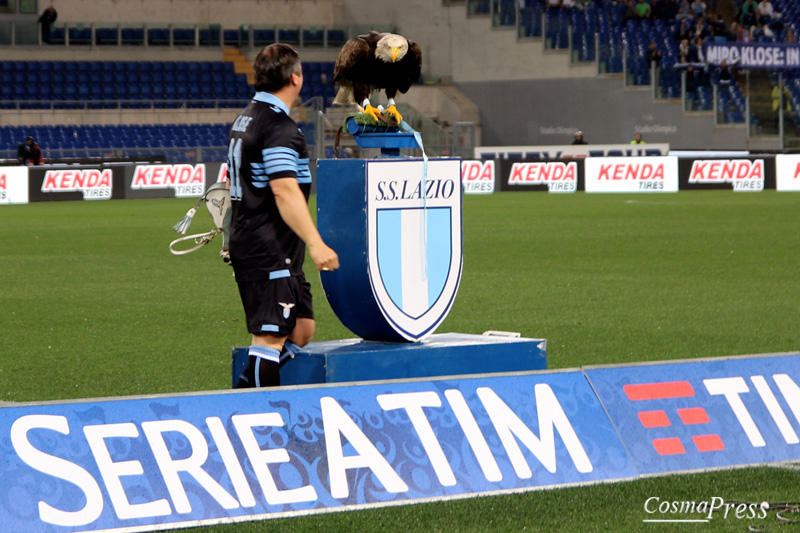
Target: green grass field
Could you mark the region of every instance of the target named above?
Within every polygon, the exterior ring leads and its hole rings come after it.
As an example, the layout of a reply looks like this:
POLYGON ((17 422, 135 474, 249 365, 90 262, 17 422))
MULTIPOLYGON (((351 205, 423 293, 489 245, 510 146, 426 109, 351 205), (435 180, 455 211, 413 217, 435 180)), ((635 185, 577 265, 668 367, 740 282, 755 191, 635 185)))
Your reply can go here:
MULTIPOLYGON (((661 195, 550 195, 542 193, 502 193, 464 198, 464 271, 457 301, 439 332, 481 333, 489 329, 519 331, 523 336, 547 338, 549 368, 800 350, 800 193, 696 191, 661 195)), ((219 241, 186 257, 171 256, 166 245, 177 236, 171 228, 194 202, 173 199, 90 202, 60 202, 0 207, 0 401, 21 402, 222 389, 230 387, 230 349, 249 342, 231 269, 218 258, 219 241)), ((643 524, 645 499, 654 495, 664 500, 693 500, 800 501, 800 472, 766 467, 641 480, 637 481, 204 528, 212 532, 319 531, 746 531, 750 524, 763 523, 768 531, 800 530, 777 520, 773 512, 763 521, 714 518, 709 524, 643 524)), ((325 301, 317 275, 312 273, 319 340, 353 337, 338 322, 325 301)), ((199 212, 189 232, 210 230, 210 218, 199 212)))

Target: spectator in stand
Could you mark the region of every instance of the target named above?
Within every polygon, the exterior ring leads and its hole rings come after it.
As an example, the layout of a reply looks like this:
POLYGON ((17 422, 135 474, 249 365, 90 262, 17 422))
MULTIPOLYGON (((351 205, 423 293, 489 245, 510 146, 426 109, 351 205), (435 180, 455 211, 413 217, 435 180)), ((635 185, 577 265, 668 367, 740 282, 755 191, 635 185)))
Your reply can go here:
POLYGON ((750 33, 749 29, 732 21, 730 31, 728 37, 728 41, 735 42, 751 42, 750 33))
POLYGON ((638 0, 636 2, 633 0, 625 0, 625 8, 624 20, 637 20, 639 17, 636 10, 636 6, 638 2, 638 0))
POLYGON ((705 17, 699 15, 696 19, 694 29, 693 39, 700 38, 704 40, 711 35, 709 27, 706 23, 705 17))
POLYGON ((562 1, 560 0, 547 0, 546 7, 548 9, 561 9, 562 7, 562 1))
POLYGON ((692 13, 695 17, 704 16, 707 10, 707 4, 702 0, 694 0, 691 5, 691 9, 692 13))
POLYGON ((573 139, 572 145, 582 145, 589 144, 584 140, 582 131, 578 130, 575 134, 574 141, 573 139))
POLYGON ((753 26, 756 22, 756 11, 757 5, 755 0, 745 0, 742 4, 740 8, 738 16, 740 23, 744 26, 749 27, 753 26))
POLYGON ((654 63, 657 68, 660 64, 661 58, 661 52, 657 48, 655 42, 650 42, 648 49, 646 53, 646 59, 648 66, 648 68, 652 68, 654 63))
POLYGON ((634 10, 638 19, 649 19, 651 16, 651 6, 644 0, 638 0, 634 7, 634 10))
POLYGON ((670 16, 670 5, 669 7, 670 0, 652 0, 651 7, 651 15, 653 19, 666 21, 674 18, 674 15, 670 16))
POLYGON ((52 25, 56 22, 58 14, 54 7, 51 5, 44 10, 38 20, 38 22, 41 26, 41 38, 43 43, 50 44, 50 33, 52 25))
POLYGON ((19 144, 17 150, 17 155, 18 163, 22 165, 41 165, 44 163, 43 156, 41 149, 32 136, 27 136, 24 142, 19 144))
POLYGON ((765 39, 768 40, 772 40, 774 36, 774 32, 772 30, 769 25, 764 24, 760 21, 757 21, 756 25, 751 28, 751 34, 754 42, 759 42, 765 39))
POLYGON ((757 4, 755 13, 757 20, 760 24, 767 25, 771 22, 775 15, 774 8, 772 4, 769 0, 762 0, 757 4))
POLYGON ((693 31, 688 20, 684 19, 680 23, 674 35, 675 41, 679 43, 685 39, 688 39, 693 36, 693 31))
POLYGON ((646 143, 643 139, 641 134, 640 133, 636 133, 635 135, 635 139, 630 142, 630 144, 646 144, 646 143))
POLYGON ((698 80, 693 65, 689 64, 685 73, 685 82, 686 98, 689 104, 689 110, 694 109, 694 107, 698 85, 698 80))
POLYGON ((665 0, 661 2, 665 5, 665 14, 666 12, 665 20, 670 21, 675 19, 678 13, 679 7, 678 0, 665 0))
POLYGON ((690 62, 694 63, 699 64, 705 63, 704 46, 704 39, 697 37, 690 48, 693 52, 692 57, 693 61, 690 62))
POLYGON ((726 40, 727 32, 726 28, 725 23, 717 14, 713 12, 709 12, 706 18, 707 23, 709 27, 712 38, 722 37, 720 40, 726 40))
POLYGON ((727 60, 723 60, 717 70, 717 74, 718 82, 720 86, 727 86, 732 84, 734 80, 734 73, 732 68, 728 65, 727 60))
POLYGON ((690 50, 689 43, 688 39, 681 39, 678 49, 678 63, 682 64, 686 64, 690 63, 690 50))
POLYGON ((796 37, 793 30, 792 25, 788 26, 786 34, 785 34, 783 42, 788 43, 796 43, 797 41, 796 37))
POLYGON ((675 20, 690 20, 694 18, 694 16, 691 9, 691 5, 688 0, 680 0, 677 13, 675 16, 675 20))
MULTIPOLYGON (((778 110, 780 106, 781 92, 778 85, 775 85, 771 93, 772 99, 772 110, 775 115, 775 123, 777 126, 778 118, 778 110)), ((783 107, 786 112, 792 112, 791 95, 787 87, 784 84, 783 91, 783 107)))

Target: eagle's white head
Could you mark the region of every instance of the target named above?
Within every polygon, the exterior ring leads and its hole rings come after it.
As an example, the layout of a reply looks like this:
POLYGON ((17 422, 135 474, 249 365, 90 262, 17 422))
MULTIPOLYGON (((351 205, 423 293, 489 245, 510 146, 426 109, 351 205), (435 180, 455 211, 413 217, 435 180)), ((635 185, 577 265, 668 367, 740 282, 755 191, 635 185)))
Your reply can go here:
POLYGON ((376 45, 376 57, 387 63, 393 63, 403 58, 408 51, 408 41, 403 37, 396 34, 387 34, 378 41, 376 45))

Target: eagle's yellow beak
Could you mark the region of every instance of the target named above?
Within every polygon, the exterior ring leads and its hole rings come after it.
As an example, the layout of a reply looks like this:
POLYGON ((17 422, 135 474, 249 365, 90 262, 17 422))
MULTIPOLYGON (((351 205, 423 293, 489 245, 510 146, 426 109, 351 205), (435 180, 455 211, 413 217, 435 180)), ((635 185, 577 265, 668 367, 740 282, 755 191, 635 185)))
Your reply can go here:
POLYGON ((400 53, 400 49, 396 47, 392 47, 391 50, 391 54, 392 62, 394 63, 400 53))

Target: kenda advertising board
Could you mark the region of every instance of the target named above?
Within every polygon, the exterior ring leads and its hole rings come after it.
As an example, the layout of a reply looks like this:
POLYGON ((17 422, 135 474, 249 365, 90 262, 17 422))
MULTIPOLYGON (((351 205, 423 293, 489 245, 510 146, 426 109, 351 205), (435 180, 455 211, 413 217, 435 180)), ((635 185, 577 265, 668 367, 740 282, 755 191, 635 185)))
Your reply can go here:
POLYGON ((635 477, 637 472, 584 375, 578 371, 309 388, 261 390, 34 405, 0 408, 0 523, 3 531, 66 532, 122 529, 144 531, 421 501, 635 477))
POLYGON ((586 368, 585 372, 629 451, 638 470, 644 474, 714 468, 800 459, 800 354, 719 359, 601 368, 586 368))
POLYGON ((209 186, 218 181, 224 180, 226 165, 222 163, 186 163, 176 164, 164 163, 160 164, 136 165, 125 168, 126 198, 147 198, 162 197, 197 198, 203 195, 209 186))
POLYGON ((800 155, 777 155, 775 160, 776 166, 776 189, 779 191, 800 191, 800 155))
POLYGON ((662 157, 623 157, 589 158, 585 159, 585 189, 587 193, 655 193, 678 192, 678 158, 674 156, 664 156, 662 157))
POLYGON ((462 180, 463 192, 466 194, 492 194, 495 190, 495 182, 496 178, 495 169, 495 161, 491 160, 480 161, 476 160, 462 160, 462 180))
POLYGON ((29 169, 29 195, 31 201, 68 201, 81 200, 98 201, 123 198, 122 183, 122 170, 117 167, 102 166, 98 165, 94 166, 46 165, 29 169))
POLYGON ((775 157, 750 157, 748 158, 681 158, 679 166, 679 178, 681 189, 691 190, 698 189, 730 189, 743 192, 756 192, 775 187, 775 157))
POLYGON ((507 160, 497 161, 502 190, 507 191, 511 190, 530 191, 535 190, 553 193, 573 193, 581 188, 580 183, 583 171, 584 160, 563 159, 563 160, 531 161, 507 160))
POLYGON ((28 167, 0 167, 0 205, 17 204, 27 204, 29 199, 28 167))

